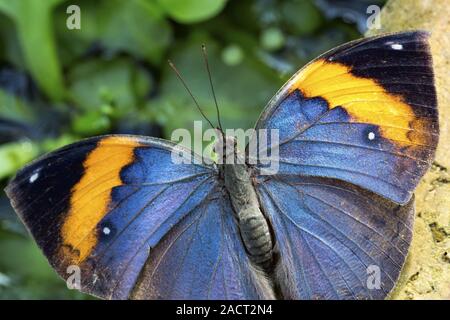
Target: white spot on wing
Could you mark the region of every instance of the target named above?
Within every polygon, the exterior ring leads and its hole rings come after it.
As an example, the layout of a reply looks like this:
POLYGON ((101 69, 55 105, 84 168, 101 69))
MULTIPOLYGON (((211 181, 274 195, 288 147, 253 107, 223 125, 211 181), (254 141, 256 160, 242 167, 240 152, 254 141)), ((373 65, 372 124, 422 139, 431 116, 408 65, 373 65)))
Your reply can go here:
POLYGON ((35 182, 38 178, 39 177, 39 173, 37 172, 34 173, 34 174, 30 176, 29 181, 31 183, 35 182))
POLYGON ((94 273, 93 275, 93 279, 92 284, 93 282, 94 286, 99 279, 98 275, 94 273))
POLYGON ((391 44, 391 48, 395 50, 401 50, 403 49, 403 45, 402 44, 394 43, 395 44, 391 44))
POLYGON ((375 133, 373 132, 369 132, 368 137, 369 140, 374 140, 375 138, 375 133))
POLYGON ((102 230, 105 235, 109 235, 111 231, 108 227, 104 227, 103 230, 102 230))

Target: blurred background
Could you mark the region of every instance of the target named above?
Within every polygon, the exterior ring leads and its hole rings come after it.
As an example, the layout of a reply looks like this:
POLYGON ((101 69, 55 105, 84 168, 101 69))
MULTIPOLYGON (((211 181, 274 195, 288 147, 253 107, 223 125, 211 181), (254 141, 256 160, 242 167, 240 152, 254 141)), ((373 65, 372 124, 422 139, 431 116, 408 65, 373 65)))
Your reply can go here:
MULTIPOLYGON (((369 5, 383 6, 384 0, 127 0, 70 1, 58 0, 0 0, 0 190, 18 169, 39 155, 85 137, 110 133, 140 134, 168 138, 174 128, 193 128, 193 120, 201 120, 191 100, 167 64, 169 58, 176 64, 209 117, 215 119, 214 106, 201 53, 201 43, 207 45, 214 83, 224 126, 230 128, 251 128, 267 102, 287 79, 303 65, 326 50, 361 36, 366 31, 369 5)), ((90 299, 87 295, 69 289, 51 268, 18 219, 2 190, 0 196, 0 299, 90 299)))

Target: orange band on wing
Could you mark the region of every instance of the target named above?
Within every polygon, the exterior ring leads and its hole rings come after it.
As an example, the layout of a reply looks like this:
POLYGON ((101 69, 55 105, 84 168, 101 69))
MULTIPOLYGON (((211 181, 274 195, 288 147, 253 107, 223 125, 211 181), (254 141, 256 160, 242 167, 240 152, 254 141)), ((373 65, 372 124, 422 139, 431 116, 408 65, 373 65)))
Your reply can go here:
POLYGON ((69 254, 73 263, 78 263, 87 258, 97 243, 97 236, 96 227, 102 218, 106 215, 111 198, 111 192, 113 188, 122 184, 120 173, 122 169, 133 161, 134 157, 134 148, 141 145, 131 138, 123 137, 109 137, 100 141, 95 149, 91 152, 83 163, 84 169, 84 174, 77 184, 73 187, 70 202, 70 210, 64 222, 61 233, 65 247, 69 246, 71 249, 71 253, 65 252, 62 254, 69 254))
POLYGON ((289 92, 299 89, 306 98, 321 97, 328 101, 330 109, 340 106, 346 110, 354 122, 368 123, 379 126, 381 134, 386 138, 401 146, 424 145, 428 143, 428 134, 424 132, 427 124, 422 120, 417 118, 411 106, 404 102, 400 96, 388 93, 381 85, 370 79, 357 77, 351 73, 351 68, 341 63, 329 62, 322 59, 309 65, 297 75, 289 92))

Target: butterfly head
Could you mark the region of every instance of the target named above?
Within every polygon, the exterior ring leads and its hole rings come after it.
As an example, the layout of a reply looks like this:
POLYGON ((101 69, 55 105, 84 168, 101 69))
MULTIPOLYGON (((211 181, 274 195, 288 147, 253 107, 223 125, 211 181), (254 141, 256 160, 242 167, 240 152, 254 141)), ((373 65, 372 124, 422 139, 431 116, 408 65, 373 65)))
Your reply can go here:
POLYGON ((239 156, 240 154, 238 150, 236 137, 232 136, 228 136, 224 135, 217 129, 217 139, 214 146, 214 152, 218 155, 219 163, 226 164, 232 164, 236 163, 235 159, 240 158, 239 156))
POLYGON ((231 156, 234 152, 236 145, 236 141, 235 137, 223 135, 219 132, 218 132, 217 136, 217 140, 214 146, 214 151, 218 154, 219 158, 226 158, 227 156, 231 156))

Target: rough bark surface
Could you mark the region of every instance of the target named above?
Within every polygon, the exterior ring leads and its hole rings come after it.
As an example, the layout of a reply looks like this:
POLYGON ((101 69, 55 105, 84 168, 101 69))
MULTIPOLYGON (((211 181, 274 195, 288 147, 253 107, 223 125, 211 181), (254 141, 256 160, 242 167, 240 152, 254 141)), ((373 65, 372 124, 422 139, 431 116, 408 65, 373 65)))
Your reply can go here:
POLYGON ((440 117, 440 140, 434 165, 426 175, 416 191, 416 215, 413 239, 408 258, 397 285, 391 295, 391 299, 450 299, 450 8, 448 0, 391 0, 386 4, 381 13, 381 29, 368 30, 367 36, 389 32, 423 29, 432 32, 430 44, 432 49, 440 117))

